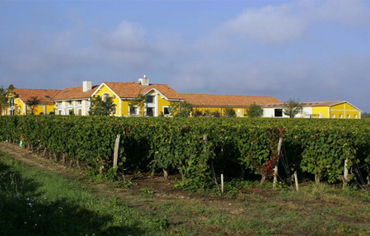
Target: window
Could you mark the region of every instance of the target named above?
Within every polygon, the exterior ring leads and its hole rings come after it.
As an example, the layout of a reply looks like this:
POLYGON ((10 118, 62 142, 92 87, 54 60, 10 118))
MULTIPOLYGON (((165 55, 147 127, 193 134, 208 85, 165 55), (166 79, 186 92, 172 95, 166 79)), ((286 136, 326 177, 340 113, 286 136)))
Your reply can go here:
POLYGON ((62 115, 62 110, 59 110, 58 114, 61 115, 62 115))
POLYGON ((69 115, 74 115, 74 110, 73 109, 69 109, 68 112, 69 115))
POLYGON ((138 107, 131 106, 130 109, 130 114, 131 116, 136 115, 137 115, 138 107))
POLYGON ((332 114, 332 118, 335 118, 335 114, 332 114))
POLYGON ((78 116, 82 116, 82 109, 78 109, 77 112, 78 110, 78 116))
POLYGON ((78 105, 82 105, 82 100, 78 100, 77 103, 78 105))
POLYGON ((347 116, 347 119, 350 119, 351 117, 349 113, 347 116))
POLYGON ((343 118, 343 115, 341 114, 340 113, 339 118, 343 118))
POLYGON ((107 98, 111 97, 110 96, 110 94, 108 93, 104 93, 102 96, 102 100, 105 101, 107 101, 107 98))
POLYGON ((72 101, 68 101, 68 106, 72 106, 72 101))
POLYGON ((21 108, 19 106, 18 111, 18 113, 16 114, 21 115, 21 108))
POLYGON ((147 96, 146 101, 146 103, 154 103, 154 96, 147 96))
POLYGON ((282 109, 275 109, 274 112, 274 117, 282 117, 283 115, 282 109))
POLYGON ((154 115, 154 108, 147 108, 146 111, 146 116, 151 117, 155 116, 154 115))
POLYGON ((10 98, 10 106, 14 106, 15 105, 15 101, 14 98, 10 98))
POLYGON ((169 108, 167 107, 163 107, 163 115, 167 115, 167 117, 170 113, 169 112, 169 108))
POLYGON ((57 107, 61 107, 62 106, 62 102, 57 102, 57 107))
POLYGON ((356 119, 358 118, 356 113, 354 116, 355 120, 356 119))

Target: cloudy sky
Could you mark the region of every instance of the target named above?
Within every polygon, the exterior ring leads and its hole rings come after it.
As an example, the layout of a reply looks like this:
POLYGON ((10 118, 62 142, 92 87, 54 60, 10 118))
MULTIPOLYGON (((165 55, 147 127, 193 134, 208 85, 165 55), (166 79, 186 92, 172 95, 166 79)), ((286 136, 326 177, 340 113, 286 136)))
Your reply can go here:
POLYGON ((365 111, 370 113, 370 0, 297 0, 293 1, 273 0, 223 0, 117 1, 1 1, 0 2, 0 85, 5 86, 12 84, 20 88, 62 88, 81 85, 83 80, 92 80, 95 85, 104 81, 119 82, 135 81, 145 73, 152 83, 165 83, 182 93, 202 93, 275 96, 285 102, 289 98, 297 98, 302 101, 346 100, 365 111))

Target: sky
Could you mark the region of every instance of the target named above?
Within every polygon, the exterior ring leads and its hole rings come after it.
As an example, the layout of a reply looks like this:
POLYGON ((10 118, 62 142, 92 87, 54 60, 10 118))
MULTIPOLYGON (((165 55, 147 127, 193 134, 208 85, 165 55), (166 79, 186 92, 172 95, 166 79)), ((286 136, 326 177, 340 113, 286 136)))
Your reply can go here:
POLYGON ((152 83, 166 83, 180 93, 274 96, 283 101, 293 98, 303 102, 336 100, 346 100, 366 112, 370 112, 370 0, 226 0, 182 0, 161 1, 157 0, 87 1, 8 1, 0 0, 0 86, 14 85, 19 88, 29 88, 62 89, 67 87, 82 86, 82 81, 91 80, 95 85, 104 82, 125 82, 136 81, 145 74, 152 83))

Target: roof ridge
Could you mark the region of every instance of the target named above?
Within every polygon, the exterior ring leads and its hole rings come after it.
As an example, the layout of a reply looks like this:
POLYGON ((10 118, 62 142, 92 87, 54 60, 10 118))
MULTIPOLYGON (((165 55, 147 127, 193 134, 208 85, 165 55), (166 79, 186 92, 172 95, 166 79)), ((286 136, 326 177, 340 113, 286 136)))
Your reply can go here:
POLYGON ((276 98, 273 96, 257 95, 238 95, 222 94, 198 94, 182 93, 177 93, 180 95, 202 95, 217 96, 231 96, 246 97, 271 97, 276 98))
POLYGON ((13 88, 16 89, 29 90, 63 90, 61 89, 37 89, 23 88, 13 88))

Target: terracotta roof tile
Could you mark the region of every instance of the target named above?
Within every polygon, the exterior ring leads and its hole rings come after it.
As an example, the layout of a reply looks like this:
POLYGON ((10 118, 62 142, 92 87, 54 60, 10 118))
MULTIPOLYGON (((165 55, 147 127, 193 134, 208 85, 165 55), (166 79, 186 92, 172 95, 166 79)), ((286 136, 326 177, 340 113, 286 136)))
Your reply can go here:
POLYGON ((181 99, 178 93, 169 86, 165 84, 151 84, 148 86, 143 86, 138 83, 134 82, 104 82, 108 87, 116 93, 119 97, 124 98, 134 98, 138 96, 140 94, 144 94, 154 88, 157 90, 169 99, 181 99))
POLYGON ((42 103, 53 103, 53 98, 62 90, 44 89, 19 89, 17 88, 12 91, 19 95, 19 97, 24 103, 33 97, 37 97, 41 104, 42 103))
POLYGON ((183 98, 194 106, 215 107, 243 107, 247 107, 254 103, 261 105, 265 104, 274 103, 280 103, 282 102, 274 97, 268 96, 247 96, 225 95, 201 94, 178 94, 183 98))
POLYGON ((54 100, 61 100, 76 99, 89 98, 95 91, 98 87, 96 84, 94 87, 93 85, 91 90, 87 92, 83 92, 83 87, 72 87, 66 88, 60 91, 54 98, 54 100))

